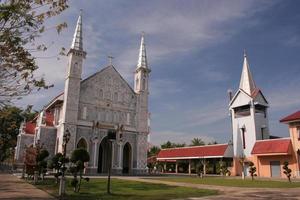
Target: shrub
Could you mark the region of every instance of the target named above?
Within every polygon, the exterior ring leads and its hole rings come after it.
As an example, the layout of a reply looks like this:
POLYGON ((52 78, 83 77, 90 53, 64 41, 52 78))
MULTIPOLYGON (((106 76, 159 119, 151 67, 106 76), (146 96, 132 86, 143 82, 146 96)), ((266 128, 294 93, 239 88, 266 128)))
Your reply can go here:
POLYGON ((253 162, 250 161, 249 164, 249 172, 251 176, 253 182, 254 179, 254 176, 256 176, 256 167, 255 167, 253 162))
POLYGON ((283 168, 284 171, 283 172, 287 177, 289 182, 291 182, 291 174, 292 170, 288 167, 289 163, 286 161, 285 161, 282 168, 283 168))

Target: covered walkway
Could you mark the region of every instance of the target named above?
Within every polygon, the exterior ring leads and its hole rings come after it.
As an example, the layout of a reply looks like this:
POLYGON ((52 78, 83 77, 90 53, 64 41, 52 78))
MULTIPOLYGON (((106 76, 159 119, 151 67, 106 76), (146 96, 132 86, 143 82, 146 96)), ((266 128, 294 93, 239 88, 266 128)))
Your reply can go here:
POLYGON ((159 153, 157 157, 158 162, 163 164, 163 173, 186 173, 190 174, 197 173, 198 167, 202 165, 203 174, 218 174, 219 172, 218 165, 220 161, 225 162, 228 167, 232 167, 232 156, 233 154, 232 145, 226 144, 219 144, 215 145, 197 146, 165 149, 162 149, 159 153))

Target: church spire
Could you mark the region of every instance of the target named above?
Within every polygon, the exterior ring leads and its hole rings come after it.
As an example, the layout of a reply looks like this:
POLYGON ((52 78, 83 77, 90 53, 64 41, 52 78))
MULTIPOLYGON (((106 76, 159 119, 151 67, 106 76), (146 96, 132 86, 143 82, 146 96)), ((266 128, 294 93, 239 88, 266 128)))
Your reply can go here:
POLYGON ((82 33, 82 10, 80 10, 80 14, 78 18, 76 27, 73 39, 71 46, 71 49, 82 51, 83 51, 82 33))
POLYGON ((246 51, 244 51, 244 57, 243 68, 240 83, 239 88, 246 92, 247 94, 251 95, 251 94, 254 90, 256 87, 255 83, 252 76, 249 66, 247 58, 246 51))
POLYGON ((145 41, 144 36, 145 35, 143 31, 142 33, 141 42, 140 46, 139 55, 137 67, 137 69, 141 68, 148 69, 148 67, 146 53, 145 41))

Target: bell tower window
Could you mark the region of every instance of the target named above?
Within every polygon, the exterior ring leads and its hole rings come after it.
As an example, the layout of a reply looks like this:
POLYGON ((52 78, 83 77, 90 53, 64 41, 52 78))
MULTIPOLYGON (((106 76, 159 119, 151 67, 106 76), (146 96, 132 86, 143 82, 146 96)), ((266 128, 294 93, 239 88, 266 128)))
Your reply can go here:
POLYGON ((243 145, 243 149, 247 148, 246 147, 245 134, 245 130, 246 130, 244 126, 242 129, 241 127, 242 139, 243 145))

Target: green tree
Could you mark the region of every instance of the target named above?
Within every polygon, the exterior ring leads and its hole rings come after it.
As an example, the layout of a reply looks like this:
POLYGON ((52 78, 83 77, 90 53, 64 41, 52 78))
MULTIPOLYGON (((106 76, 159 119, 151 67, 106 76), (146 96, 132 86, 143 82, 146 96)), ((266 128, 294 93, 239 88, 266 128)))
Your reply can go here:
POLYGON ((89 161, 90 159, 89 153, 84 149, 82 148, 78 148, 80 149, 75 149, 72 153, 70 160, 71 161, 70 172, 72 173, 73 177, 71 184, 73 186, 74 190, 74 192, 78 192, 80 191, 81 181, 83 179, 87 181, 89 181, 89 178, 84 178, 83 175, 82 177, 84 168, 85 168, 84 163, 89 161), (78 177, 79 175, 79 179, 78 181, 78 177))
MULTIPOLYGON (((45 27, 45 21, 52 17, 59 15, 62 12, 68 7, 67 0, 2 0, 0 4, 0 76, 0 107, 11 103, 11 100, 21 97, 30 93, 34 89, 48 89, 52 85, 47 85, 43 77, 37 77, 34 72, 38 69, 36 58, 33 54, 37 52, 46 51, 48 45, 46 44, 40 43, 35 39, 42 36, 45 31, 51 29, 45 27)), ((58 33, 64 28, 66 27, 66 23, 61 23, 56 26, 55 27, 58 33)))
POLYGON ((285 161, 282 168, 283 168, 284 171, 283 172, 287 177, 289 182, 291 182, 291 176, 292 170, 287 166, 289 165, 288 161, 285 161))
POLYGON ((63 162, 63 155, 62 153, 59 153, 55 154, 49 161, 48 159, 47 167, 50 169, 54 169, 55 171, 54 176, 56 180, 56 182, 57 184, 59 180, 59 176, 63 175, 62 174, 61 169, 63 162))
POLYGON ((36 113, 31 111, 31 106, 29 106, 24 111, 20 108, 12 106, 5 106, 1 108, 0 109, 0 162, 2 162, 7 159, 13 156, 13 152, 12 151, 16 145, 17 137, 19 133, 19 129, 22 122, 26 119, 31 120, 34 116, 36 113))
POLYGON ((159 153, 160 149, 158 146, 152 146, 149 150, 147 155, 149 156, 147 157, 155 156, 159 153))
POLYGON ((49 156, 49 152, 45 149, 44 149, 37 147, 38 149, 38 153, 36 159, 37 163, 37 167, 40 177, 41 175, 43 180, 44 180, 44 176, 47 171, 47 161, 45 159, 49 156))
POLYGON ((226 176, 230 171, 228 169, 226 162, 225 162, 222 160, 220 161, 219 162, 220 171, 221 175, 226 176))
POLYGON ((205 145, 205 142, 200 138, 193 138, 191 142, 190 146, 201 146, 205 145))
POLYGON ((183 147, 187 145, 184 143, 173 143, 169 141, 168 141, 162 144, 161 145, 161 149, 173 148, 178 147, 183 147))
POLYGON ((255 167, 253 162, 250 161, 249 164, 249 172, 251 176, 252 182, 254 180, 254 176, 256 176, 256 167, 255 167))

